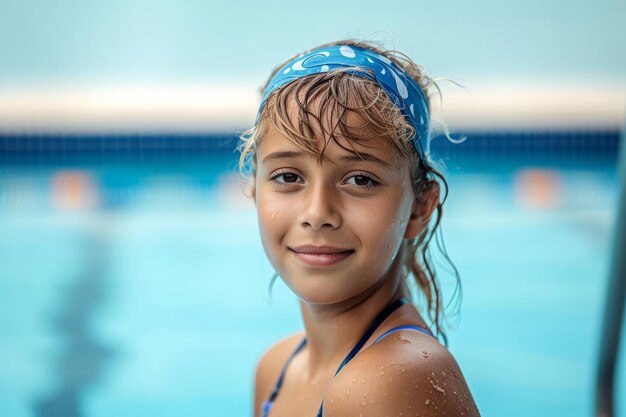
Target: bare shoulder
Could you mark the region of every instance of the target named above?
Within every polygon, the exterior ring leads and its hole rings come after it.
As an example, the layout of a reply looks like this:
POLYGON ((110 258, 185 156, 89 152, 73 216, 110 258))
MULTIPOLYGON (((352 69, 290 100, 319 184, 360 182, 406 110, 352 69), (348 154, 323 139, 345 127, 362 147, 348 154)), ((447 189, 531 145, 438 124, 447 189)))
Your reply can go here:
POLYGON ((326 395, 324 406, 324 417, 367 416, 465 416, 474 417, 480 415, 457 362, 447 349, 431 336, 408 330, 404 330, 393 333, 358 354, 342 371, 334 380, 326 395))
POLYGON ((255 374, 254 409, 254 415, 258 416, 260 412, 262 404, 269 396, 274 386, 287 359, 301 341, 304 336, 304 332, 298 332, 282 339, 275 343, 266 350, 260 358, 257 363, 255 374))

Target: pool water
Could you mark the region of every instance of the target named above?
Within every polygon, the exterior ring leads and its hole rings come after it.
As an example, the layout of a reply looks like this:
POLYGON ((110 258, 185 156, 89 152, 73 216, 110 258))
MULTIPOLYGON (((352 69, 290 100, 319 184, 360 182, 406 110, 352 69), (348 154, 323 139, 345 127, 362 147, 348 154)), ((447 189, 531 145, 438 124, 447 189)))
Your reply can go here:
MULTIPOLYGON (((297 299, 278 281, 270 299, 267 290, 273 271, 261 247, 253 204, 242 195, 242 184, 229 155, 190 155, 178 160, 125 161, 16 163, 0 166, 0 413, 4 416, 240 416, 251 416, 254 366, 261 353, 276 340, 301 328, 297 299)), ((470 157, 447 164, 450 197, 444 209, 443 232, 448 252, 462 276, 463 294, 460 319, 449 333, 450 347, 463 372, 483 416, 592 416, 593 394, 602 309, 607 282, 618 183, 615 157, 588 158, 583 161, 517 160, 514 155, 487 165, 470 157)), ((626 392, 623 342, 618 373, 618 415, 626 416, 623 402, 626 392)))

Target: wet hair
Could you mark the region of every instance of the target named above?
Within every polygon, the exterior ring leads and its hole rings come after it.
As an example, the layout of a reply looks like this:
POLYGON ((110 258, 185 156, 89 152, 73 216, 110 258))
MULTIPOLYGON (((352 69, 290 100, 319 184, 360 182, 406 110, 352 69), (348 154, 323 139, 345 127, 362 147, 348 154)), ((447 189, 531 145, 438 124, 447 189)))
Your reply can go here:
MULTIPOLYGON (((444 176, 433 164, 420 156, 413 142, 416 132, 380 85, 371 79, 351 74, 344 67, 327 72, 301 77, 272 92, 262 110, 257 124, 240 134, 240 142, 238 148, 240 152, 239 167, 244 176, 255 178, 257 149, 269 123, 299 148, 322 161, 324 157, 324 152, 331 140, 345 150, 358 155, 351 142, 367 146, 367 138, 382 137, 398 158, 409 158, 411 165, 411 182, 418 204, 425 204, 430 193, 435 189, 444 189, 443 197, 437 204, 435 221, 430 223, 418 237, 409 240, 398 255, 404 259, 402 283, 408 291, 418 296, 425 309, 437 336, 443 339, 444 345, 449 345, 443 322, 446 317, 444 310, 441 284, 436 273, 429 247, 434 237, 445 261, 450 265, 455 281, 455 286, 450 305, 458 294, 457 311, 462 295, 459 273, 447 254, 440 228, 443 207, 448 195, 448 185, 444 176), (351 113, 358 115, 363 124, 356 126, 348 124, 347 115, 351 113), (293 121, 288 112, 288 104, 296 102, 298 118, 293 121), (311 121, 322 129, 323 139, 322 146, 316 137, 311 121), (336 132, 348 140, 349 149, 337 140, 336 132), (320 100, 316 110, 312 109, 310 103, 319 96, 320 100), (372 134, 364 136, 362 127, 366 127, 372 134), (421 291, 414 291, 416 285, 421 291)), ((373 42, 347 39, 318 46, 302 53, 333 45, 347 45, 370 49, 392 60, 417 82, 427 98, 429 111, 433 94, 437 93, 441 98, 441 92, 436 82, 425 74, 425 69, 397 50, 386 50, 373 42)), ((297 56, 293 55, 275 68, 260 92, 262 96, 271 79, 281 67, 297 56)), ((447 129, 442 125, 443 134, 450 139, 447 129)), ((278 278, 275 273, 270 285, 278 278)))

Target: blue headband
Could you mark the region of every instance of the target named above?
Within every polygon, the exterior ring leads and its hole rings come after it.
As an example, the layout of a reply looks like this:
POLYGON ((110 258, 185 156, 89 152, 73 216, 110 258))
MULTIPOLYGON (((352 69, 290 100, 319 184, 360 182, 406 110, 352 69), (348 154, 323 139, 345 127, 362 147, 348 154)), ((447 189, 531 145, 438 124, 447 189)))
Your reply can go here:
POLYGON ((368 72, 358 71, 351 72, 352 74, 373 80, 383 88, 408 121, 416 129, 416 134, 413 140, 415 146, 422 158, 429 159, 430 149, 430 136, 428 102, 423 92, 419 86, 403 69, 387 58, 371 50, 353 46, 338 45, 317 49, 299 56, 281 67, 270 81, 263 95, 256 119, 257 123, 267 99, 271 92, 298 78, 339 68, 346 68, 359 67, 365 69, 373 69, 375 76, 368 72))

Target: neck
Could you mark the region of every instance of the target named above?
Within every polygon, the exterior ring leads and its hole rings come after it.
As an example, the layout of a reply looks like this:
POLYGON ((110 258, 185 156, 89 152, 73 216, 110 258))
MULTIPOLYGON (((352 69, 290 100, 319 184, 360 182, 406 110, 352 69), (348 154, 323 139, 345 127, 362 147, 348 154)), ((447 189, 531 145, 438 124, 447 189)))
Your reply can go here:
POLYGON ((339 365, 365 332, 373 320, 385 307, 398 298, 408 295, 401 281, 401 272, 402 258, 398 255, 390 268, 378 285, 357 296, 335 304, 313 304, 302 300, 300 301, 307 341, 309 378, 314 379, 332 370, 333 375, 339 365))

